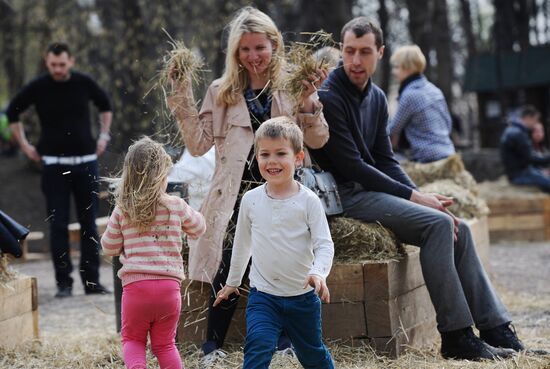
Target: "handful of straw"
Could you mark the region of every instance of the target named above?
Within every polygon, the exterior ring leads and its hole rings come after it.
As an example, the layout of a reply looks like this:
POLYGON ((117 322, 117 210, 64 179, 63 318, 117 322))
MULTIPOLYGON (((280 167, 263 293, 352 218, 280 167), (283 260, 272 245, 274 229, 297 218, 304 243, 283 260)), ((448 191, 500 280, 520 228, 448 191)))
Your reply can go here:
POLYGON ((316 60, 313 54, 314 50, 327 45, 333 45, 332 35, 321 30, 314 33, 304 33, 311 35, 308 42, 296 42, 292 43, 285 56, 287 61, 287 74, 281 82, 281 88, 287 92, 295 105, 297 111, 301 102, 302 97, 307 88, 303 83, 304 80, 308 80, 312 74, 316 73, 317 69, 328 69, 330 65, 325 59, 316 60))
POLYGON ((170 82, 174 81, 179 84, 184 84, 190 81, 196 82, 200 81, 200 74, 203 70, 204 63, 193 51, 186 47, 182 41, 171 40, 170 44, 173 48, 167 52, 162 61, 163 67, 160 73, 159 80, 159 84, 165 93, 168 91, 168 94, 172 94, 176 91, 173 91, 170 82))

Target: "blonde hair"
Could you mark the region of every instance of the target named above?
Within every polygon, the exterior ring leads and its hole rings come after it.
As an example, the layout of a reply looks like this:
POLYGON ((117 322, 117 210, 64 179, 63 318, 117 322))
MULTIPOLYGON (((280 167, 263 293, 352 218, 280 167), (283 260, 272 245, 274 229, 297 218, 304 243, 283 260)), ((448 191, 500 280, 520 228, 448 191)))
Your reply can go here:
POLYGON ((263 139, 284 139, 288 140, 293 150, 294 154, 296 154, 303 151, 303 134, 301 130, 291 118, 286 116, 279 116, 268 120, 261 124, 255 134, 254 145, 255 154, 259 149, 259 141, 263 139))
POLYGON ((406 45, 398 48, 393 54, 390 59, 390 63, 395 66, 401 67, 403 69, 409 71, 413 73, 423 73, 425 69, 426 65, 426 59, 420 48, 416 45, 406 45))
POLYGON ((274 86, 281 74, 284 61, 284 45, 282 36, 272 19, 264 13, 252 7, 248 6, 240 10, 229 24, 229 32, 224 73, 221 78, 220 90, 217 99, 218 103, 224 105, 232 105, 236 104, 239 94, 243 92, 247 87, 249 83, 249 78, 246 69, 241 66, 238 59, 239 45, 242 36, 246 33, 258 33, 265 34, 271 42, 273 46, 273 51, 271 60, 268 67, 269 78, 274 86))
POLYGON ((115 203, 128 217, 131 224, 142 230, 148 227, 155 218, 161 195, 166 191, 166 180, 169 172, 172 166, 172 161, 170 157, 166 152, 161 144, 147 137, 144 137, 130 146, 124 160, 124 164, 122 172, 122 177, 115 191, 115 203))

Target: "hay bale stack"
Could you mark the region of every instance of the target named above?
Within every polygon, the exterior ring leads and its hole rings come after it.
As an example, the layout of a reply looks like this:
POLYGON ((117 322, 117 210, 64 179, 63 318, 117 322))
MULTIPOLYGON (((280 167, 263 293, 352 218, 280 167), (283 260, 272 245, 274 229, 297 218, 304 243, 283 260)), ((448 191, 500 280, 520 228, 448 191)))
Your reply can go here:
POLYGON ((494 181, 486 181, 482 182, 478 185, 480 198, 481 197, 487 200, 492 200, 504 198, 523 198, 527 199, 534 198, 543 198, 549 196, 536 186, 512 185, 504 175, 494 181))
POLYGON ((416 185, 420 187, 438 180, 447 179, 451 180, 458 185, 469 190, 475 195, 478 193, 477 184, 473 177, 465 168, 462 160, 459 154, 454 154, 445 159, 429 163, 424 163, 406 162, 402 163, 402 167, 416 185))
POLYGON ((452 213, 458 217, 467 219, 478 218, 488 215, 489 209, 485 200, 476 196, 469 190, 460 186, 453 181, 448 179, 443 179, 426 184, 420 187, 421 192, 436 193, 453 198, 454 204, 448 208, 452 213))
POLYGON ((365 223, 354 219, 342 217, 336 217, 331 219, 329 223, 332 237, 335 245, 335 262, 342 263, 358 263, 375 260, 380 260, 395 259, 404 254, 404 249, 401 243, 392 232, 381 225, 377 223, 365 223))
POLYGON ((9 266, 8 257, 7 255, 3 254, 0 251, 0 285, 4 284, 15 279, 17 277, 18 273, 13 269, 9 266))

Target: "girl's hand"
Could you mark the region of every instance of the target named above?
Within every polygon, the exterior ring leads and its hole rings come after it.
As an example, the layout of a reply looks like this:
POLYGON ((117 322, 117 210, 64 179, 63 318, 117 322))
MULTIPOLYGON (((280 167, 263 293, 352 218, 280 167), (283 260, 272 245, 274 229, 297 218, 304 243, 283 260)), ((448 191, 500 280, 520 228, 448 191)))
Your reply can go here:
POLYGON ((239 290, 238 292, 238 287, 234 287, 226 285, 218 292, 215 302, 213 304, 214 307, 218 305, 223 300, 228 300, 229 296, 233 294, 234 293, 238 295, 240 295, 239 290))
POLYGON ((330 295, 328 287, 327 287, 325 279, 317 275, 309 275, 304 282, 303 288, 310 286, 315 289, 315 293, 319 296, 322 301, 326 303, 330 303, 330 295))

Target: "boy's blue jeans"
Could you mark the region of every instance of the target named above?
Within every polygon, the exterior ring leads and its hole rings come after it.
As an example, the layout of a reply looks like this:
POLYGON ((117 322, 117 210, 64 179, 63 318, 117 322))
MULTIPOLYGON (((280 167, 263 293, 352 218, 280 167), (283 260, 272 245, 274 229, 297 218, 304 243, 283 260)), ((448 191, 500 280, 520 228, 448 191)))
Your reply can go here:
POLYGON ((270 363, 282 330, 285 330, 293 345, 297 356, 304 369, 333 369, 334 367, 331 356, 322 340, 321 319, 321 303, 319 297, 312 291, 299 296, 285 297, 279 297, 258 291, 252 287, 248 300, 246 311, 246 318, 247 330, 243 369, 267 369, 270 363))

